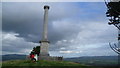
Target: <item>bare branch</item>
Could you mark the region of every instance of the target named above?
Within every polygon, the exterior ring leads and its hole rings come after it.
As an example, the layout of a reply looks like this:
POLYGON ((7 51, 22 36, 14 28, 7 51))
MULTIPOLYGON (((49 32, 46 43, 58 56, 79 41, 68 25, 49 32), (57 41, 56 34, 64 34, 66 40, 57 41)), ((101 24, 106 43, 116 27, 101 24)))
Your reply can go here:
POLYGON ((116 48, 115 49, 116 45, 115 43, 113 47, 109 42, 109 44, 111 49, 115 52, 119 54, 120 54, 120 49, 118 47, 116 48), (118 49, 117 50, 117 48, 118 48, 118 49))

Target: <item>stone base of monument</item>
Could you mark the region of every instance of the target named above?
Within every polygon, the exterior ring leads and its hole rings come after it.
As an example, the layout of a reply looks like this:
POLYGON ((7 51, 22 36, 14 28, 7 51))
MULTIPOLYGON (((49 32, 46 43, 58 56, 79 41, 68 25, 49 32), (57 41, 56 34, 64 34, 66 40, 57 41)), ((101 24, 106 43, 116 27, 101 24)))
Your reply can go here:
POLYGON ((60 57, 57 56, 40 56, 39 55, 38 60, 42 60, 55 61, 62 61, 63 59, 63 57, 58 56, 60 57))

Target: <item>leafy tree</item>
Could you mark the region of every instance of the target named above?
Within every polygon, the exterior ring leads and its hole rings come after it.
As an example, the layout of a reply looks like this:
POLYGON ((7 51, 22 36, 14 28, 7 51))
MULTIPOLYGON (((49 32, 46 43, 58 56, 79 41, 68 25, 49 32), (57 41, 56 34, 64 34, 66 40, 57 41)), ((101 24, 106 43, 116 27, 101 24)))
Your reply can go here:
POLYGON ((37 47, 33 47, 33 49, 30 54, 37 54, 39 57, 40 51, 40 46, 35 46, 37 47))

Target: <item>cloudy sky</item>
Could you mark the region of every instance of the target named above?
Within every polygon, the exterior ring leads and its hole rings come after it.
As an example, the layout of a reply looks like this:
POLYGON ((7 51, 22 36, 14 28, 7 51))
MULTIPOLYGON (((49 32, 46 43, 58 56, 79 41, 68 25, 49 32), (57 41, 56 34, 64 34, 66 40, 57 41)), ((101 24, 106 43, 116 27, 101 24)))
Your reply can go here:
MULTIPOLYGON (((1 0, 2 2, 104 2, 104 0, 1 0)), ((110 0, 107 0, 107 1, 110 1, 110 0)), ((117 1, 117 0, 114 0, 114 1, 117 1)), ((112 0, 111 1, 112 1, 112 0)))
POLYGON ((54 2, 55 3, 49 2, 50 3, 42 2, 3 2, 2 5, 2 54, 29 54, 33 47, 41 45, 39 43, 39 42, 41 39, 43 27, 43 23, 44 9, 43 10, 44 5, 49 5, 50 7, 49 13, 48 35, 48 40, 51 42, 49 48, 49 52, 51 56, 57 56, 70 57, 89 56, 101 56, 112 55, 116 55, 110 48, 108 43, 110 42, 112 43, 117 42, 117 28, 111 25, 111 26, 106 23, 108 23, 108 19, 105 14, 106 10, 106 6, 105 6, 104 2, 58 2, 60 3, 54 2))

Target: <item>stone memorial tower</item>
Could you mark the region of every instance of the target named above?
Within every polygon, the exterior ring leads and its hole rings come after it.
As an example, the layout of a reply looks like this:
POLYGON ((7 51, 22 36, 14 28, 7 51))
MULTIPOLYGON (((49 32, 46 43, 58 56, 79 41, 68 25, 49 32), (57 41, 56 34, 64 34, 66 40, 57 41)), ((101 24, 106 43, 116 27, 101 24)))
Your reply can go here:
POLYGON ((49 43, 50 43, 47 36, 48 36, 48 11, 50 7, 46 5, 44 7, 44 17, 43 30, 42 38, 40 42, 40 53, 38 59, 38 60, 42 60, 40 59, 45 60, 49 60, 58 61, 62 61, 63 59, 63 57, 57 56, 59 57, 54 57, 49 55, 49 43))
POLYGON ((49 47, 49 43, 47 35, 48 37, 48 11, 50 7, 46 5, 44 7, 44 18, 43 29, 42 40, 40 42, 40 59, 47 59, 48 56, 49 58, 49 52, 48 54, 49 47))

